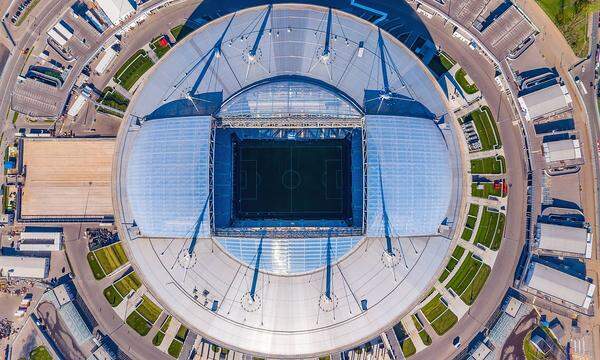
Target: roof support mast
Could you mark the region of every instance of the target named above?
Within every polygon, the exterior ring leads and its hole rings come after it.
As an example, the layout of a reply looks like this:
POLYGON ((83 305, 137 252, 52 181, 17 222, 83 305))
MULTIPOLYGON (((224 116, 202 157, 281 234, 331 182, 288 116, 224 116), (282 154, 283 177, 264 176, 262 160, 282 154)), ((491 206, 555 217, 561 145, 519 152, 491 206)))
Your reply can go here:
POLYGON ((257 253, 254 271, 252 281, 251 288, 249 293, 251 301, 255 301, 255 297, 258 278, 260 265, 260 261, 262 253, 263 242, 264 236, 261 236, 258 248, 257 253))
POLYGON ((330 48, 331 36, 332 14, 332 10, 330 7, 328 13, 326 32, 324 48, 322 54, 322 60, 329 60, 329 58, 331 54, 330 48))
POLYGON ((327 299, 331 300, 331 246, 331 230, 328 235, 327 245, 326 250, 326 280, 325 295, 327 299))
POLYGON ((388 76, 387 72, 387 68, 385 56, 385 46, 380 27, 378 30, 378 45, 380 56, 381 67, 383 84, 384 86, 384 94, 391 94, 388 76))
POLYGON ((251 62, 255 60, 258 49, 258 47, 263 35, 266 28, 267 22, 269 18, 270 13, 272 9, 272 4, 271 4, 267 7, 267 11, 264 17, 256 38, 252 48, 251 49, 248 53, 248 58, 251 62))

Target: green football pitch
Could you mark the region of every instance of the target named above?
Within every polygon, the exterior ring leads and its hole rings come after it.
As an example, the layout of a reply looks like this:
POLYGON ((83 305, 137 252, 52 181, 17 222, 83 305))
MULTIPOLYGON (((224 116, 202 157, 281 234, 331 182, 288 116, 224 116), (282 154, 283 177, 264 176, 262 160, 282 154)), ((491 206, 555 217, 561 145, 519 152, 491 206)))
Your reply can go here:
POLYGON ((350 214, 350 172, 349 147, 346 140, 277 141, 246 140, 236 143, 236 172, 237 182, 234 190, 237 203, 237 217, 243 219, 283 219, 287 220, 312 219, 347 219, 350 214))

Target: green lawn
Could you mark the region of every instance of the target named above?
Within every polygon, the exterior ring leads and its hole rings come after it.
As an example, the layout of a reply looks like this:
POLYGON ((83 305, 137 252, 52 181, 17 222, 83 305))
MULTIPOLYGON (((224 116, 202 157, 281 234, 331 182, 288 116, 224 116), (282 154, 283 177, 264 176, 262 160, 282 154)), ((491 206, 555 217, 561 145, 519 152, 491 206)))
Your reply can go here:
POLYGON ((165 334, 167 330, 171 321, 172 317, 171 315, 168 315, 163 322, 161 326, 160 331, 165 332, 165 334))
POLYGON ((113 285, 111 285, 104 289, 103 293, 105 297, 111 306, 114 307, 118 306, 123 300, 123 298, 116 289, 113 285))
POLYGON ((477 219, 477 217, 469 216, 467 216, 466 222, 465 226, 471 229, 474 229, 477 219))
POLYGON ((472 305, 479 294, 488 277, 491 270, 489 266, 484 263, 479 270, 477 274, 471 283, 463 293, 460 297, 466 305, 472 305))
POLYGON ((472 236, 473 230, 469 228, 465 227, 461 236, 462 239, 466 241, 470 241, 470 240, 472 236))
POLYGON ((441 301, 441 296, 442 295, 438 294, 428 303, 421 308, 421 312, 430 323, 438 317, 447 310, 447 306, 441 301))
POLYGON ((185 326, 181 325, 178 330, 176 334, 175 338, 181 341, 182 342, 184 342, 186 338, 188 333, 188 329, 185 326))
POLYGON ((152 341, 153 345, 156 346, 160 346, 164 338, 165 334, 161 331, 160 331, 156 333, 152 341))
POLYGON ((189 34, 194 31, 194 29, 184 24, 181 24, 171 29, 170 31, 176 41, 179 41, 189 34))
POLYGON ((30 360, 52 360, 53 358, 45 347, 43 345, 35 348, 30 352, 29 357, 30 360))
POLYGON ((406 339, 401 342, 402 351, 405 358, 407 358, 415 354, 416 353, 416 349, 412 341, 408 336, 406 339))
POLYGON ((465 249, 459 246, 457 246, 453 252, 452 256, 449 261, 439 279, 439 282, 443 282, 449 275, 453 270, 459 261, 463 254, 465 250, 465 249))
POLYGON ((484 106, 470 114, 475 124, 478 133, 481 139, 482 133, 486 141, 485 146, 482 146, 482 150, 490 150, 496 148, 500 148, 502 144, 496 123, 489 107, 484 106))
POLYGON ((458 320, 457 316, 449 309, 446 311, 433 322, 431 324, 434 330, 438 335, 442 335, 448 331, 448 330, 454 326, 458 320))
POLYGON ((451 280, 447 283, 446 288, 451 289, 459 296, 462 295, 465 290, 469 285, 475 276, 478 272, 482 264, 482 262, 473 257, 470 251, 467 256, 451 280))
POLYGON ((476 85, 477 84, 471 83, 467 80, 467 75, 466 71, 462 68, 461 68, 455 73, 455 78, 457 82, 466 94, 474 94, 478 92, 478 89, 476 85))
POLYGON ((141 286, 141 282, 136 273, 132 272, 115 282, 114 286, 119 293, 123 296, 126 296, 131 290, 136 291, 141 286))
POLYGON ((562 33, 577 56, 583 58, 587 56, 589 48, 589 40, 587 35, 588 17, 592 12, 600 10, 600 3, 596 0, 537 0, 538 5, 544 10, 549 17, 556 25, 562 33))
POLYGON ((505 173, 506 166, 505 164, 505 160, 503 156, 496 157, 490 157, 478 159, 471 160, 471 174, 501 174, 505 173))
POLYGON ((471 216, 477 216, 479 211, 479 205, 477 204, 469 204, 469 208, 468 215, 471 216))
POLYGON ((449 55, 444 52, 441 52, 432 58, 428 65, 429 67, 438 77, 450 70, 455 63, 456 63, 449 55))
POLYGON ((163 57, 170 49, 171 47, 169 43, 168 45, 168 41, 166 46, 161 46, 159 41, 163 38, 167 38, 163 35, 160 36, 152 40, 150 44, 150 47, 154 52, 159 59, 163 57))
POLYGON ((124 87, 125 89, 130 90, 140 77, 154 65, 153 61, 148 56, 145 50, 140 49, 123 64, 114 77, 114 81, 124 87))
POLYGON ((145 318, 151 323, 154 324, 162 312, 162 309, 146 296, 144 295, 142 298, 143 300, 137 308, 137 312, 145 318))
POLYGON ((460 246, 456 246, 452 254, 452 258, 453 257, 457 259, 460 259, 464 253, 465 251, 465 249, 464 248, 460 246))
POLYGON ((481 151, 491 150, 495 148, 500 148, 502 144, 500 138, 496 124, 489 107, 485 106, 479 109, 474 111, 467 115, 464 121, 471 119, 474 123, 478 135, 481 141, 482 147, 481 151))
POLYGON ((505 221, 505 215, 499 212, 489 211, 487 207, 484 207, 481 220, 474 241, 475 244, 481 244, 495 251, 499 249, 503 236, 505 221))
POLYGON ((133 311, 126 319, 126 323, 132 328, 139 334, 143 336, 147 335, 151 328, 151 324, 148 323, 137 311, 133 311))
POLYGON ((171 343, 168 349, 168 354, 175 358, 178 358, 180 354, 183 347, 183 344, 179 341, 175 339, 171 342, 171 343))
POLYGON ((94 254, 98 261, 101 267, 105 274, 109 274, 127 262, 128 260, 122 247, 121 243, 116 243, 114 244, 94 251, 94 254))
POLYGON ((125 112, 130 101, 124 96, 120 93, 111 87, 106 87, 103 92, 100 102, 102 104, 122 112, 125 112))
POLYGON ((414 324, 417 330, 417 331, 421 331, 423 328, 422 324, 421 324, 416 315, 417 314, 413 314, 411 317, 414 324))
POLYGON ((425 330, 422 330, 418 333, 422 340, 424 344, 424 345, 428 346, 431 345, 432 341, 431 337, 429 335, 425 330))
POLYGON ((87 255, 87 260, 95 279, 98 280, 102 279, 106 276, 100 265, 93 252, 89 252, 87 255))
POLYGON ((483 198, 487 198, 490 196, 500 197, 504 197, 507 195, 503 191, 502 186, 495 188, 494 183, 478 183, 474 182, 471 184, 472 192, 472 196, 477 197, 483 198))

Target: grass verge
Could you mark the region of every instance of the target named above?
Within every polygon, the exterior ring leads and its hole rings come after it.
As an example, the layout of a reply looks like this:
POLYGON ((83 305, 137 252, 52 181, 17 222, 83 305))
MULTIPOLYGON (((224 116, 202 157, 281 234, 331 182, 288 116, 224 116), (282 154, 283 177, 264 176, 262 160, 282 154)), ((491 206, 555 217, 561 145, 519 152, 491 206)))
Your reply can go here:
POLYGON ((496 157, 490 157, 478 159, 471 160, 471 174, 501 174, 505 173, 506 166, 505 164, 505 160, 503 156, 496 157))
POLYGON ((401 344, 403 354, 405 358, 407 358, 415 354, 416 353, 416 349, 412 340, 408 337, 402 341, 401 344))
POLYGON ((141 285, 141 281, 138 277, 135 272, 132 272, 115 282, 114 286, 121 296, 127 296, 131 290, 136 291, 141 285))
POLYGON ((114 307, 118 306, 123 300, 123 298, 119 293, 116 288, 112 285, 109 286, 103 290, 103 293, 105 297, 111 306, 114 307))
POLYGON ((99 102, 104 105, 120 111, 125 112, 127 108, 130 101, 124 96, 120 93, 111 87, 106 87, 103 92, 101 99, 99 102))
POLYGON ((174 358, 178 358, 180 354, 183 347, 183 344, 179 341, 175 339, 173 339, 168 349, 168 353, 174 358))
POLYGON ((482 264, 482 262, 471 255, 474 255, 470 252, 462 263, 458 270, 446 286, 446 288, 451 289, 459 296, 462 295, 466 288, 468 287, 472 280, 478 272, 482 264))
POLYGON ((100 266, 105 274, 110 274, 118 268, 126 263, 128 260, 122 247, 121 243, 116 243, 106 247, 98 249, 93 252, 100 266))
POLYGON ((421 312, 430 323, 438 317, 447 310, 447 306, 441 301, 441 296, 442 295, 438 294, 428 303, 421 308, 421 312))
POLYGON ((159 346, 161 345, 165 335, 163 332, 160 331, 156 333, 152 341, 153 345, 155 346, 159 346))
POLYGON ((117 72, 114 77, 114 81, 122 86, 127 90, 130 90, 140 77, 154 65, 153 61, 148 56, 145 50, 140 49, 125 62, 117 72))
POLYGON ((126 319, 126 323, 140 335, 142 336, 146 336, 150 330, 151 326, 137 311, 133 311, 126 319))
POLYGON ((483 264, 473 280, 465 290, 461 296, 460 296, 464 303, 468 305, 472 305, 478 296, 486 281, 488 277, 491 270, 489 266, 485 264, 483 264))
POLYGON ((505 222, 505 215, 501 213, 493 211, 489 211, 487 207, 484 207, 481 220, 478 227, 474 242, 476 244, 481 244, 495 251, 497 251, 500 247, 503 235, 505 222))
POLYGON ((96 257, 93 252, 89 252, 87 255, 87 260, 94 277, 96 280, 100 280, 104 278, 106 275, 104 271, 102 269, 96 257))
POLYGON ((32 0, 15 23, 15 26, 20 26, 27 18, 36 5, 38 4, 40 0, 32 0))
POLYGON ((457 316, 450 310, 448 309, 440 316, 433 322, 431 324, 434 330, 438 335, 442 335, 448 331, 448 330, 454 326, 458 320, 457 316))
POLYGON ((162 312, 162 309, 146 296, 144 295, 140 304, 136 309, 137 312, 145 318, 151 323, 154 324, 162 312))
POLYGON ((467 74, 465 70, 461 68, 456 72, 455 77, 456 81, 466 94, 474 94, 478 92, 478 89, 475 83, 471 83, 467 78, 467 74))
POLYGON ((501 197, 505 197, 506 195, 503 190, 503 185, 497 186, 490 182, 486 182, 478 183, 474 182, 471 184, 472 196, 486 199, 490 196, 501 197))

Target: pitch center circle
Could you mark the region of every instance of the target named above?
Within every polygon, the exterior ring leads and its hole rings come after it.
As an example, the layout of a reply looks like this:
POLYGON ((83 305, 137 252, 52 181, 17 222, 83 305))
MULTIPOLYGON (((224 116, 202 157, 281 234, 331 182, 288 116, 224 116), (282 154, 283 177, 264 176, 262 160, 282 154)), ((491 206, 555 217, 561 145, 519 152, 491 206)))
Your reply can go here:
POLYGON ((292 190, 298 188, 301 182, 301 176, 297 171, 293 170, 286 170, 282 175, 282 183, 285 188, 288 189, 292 190))

